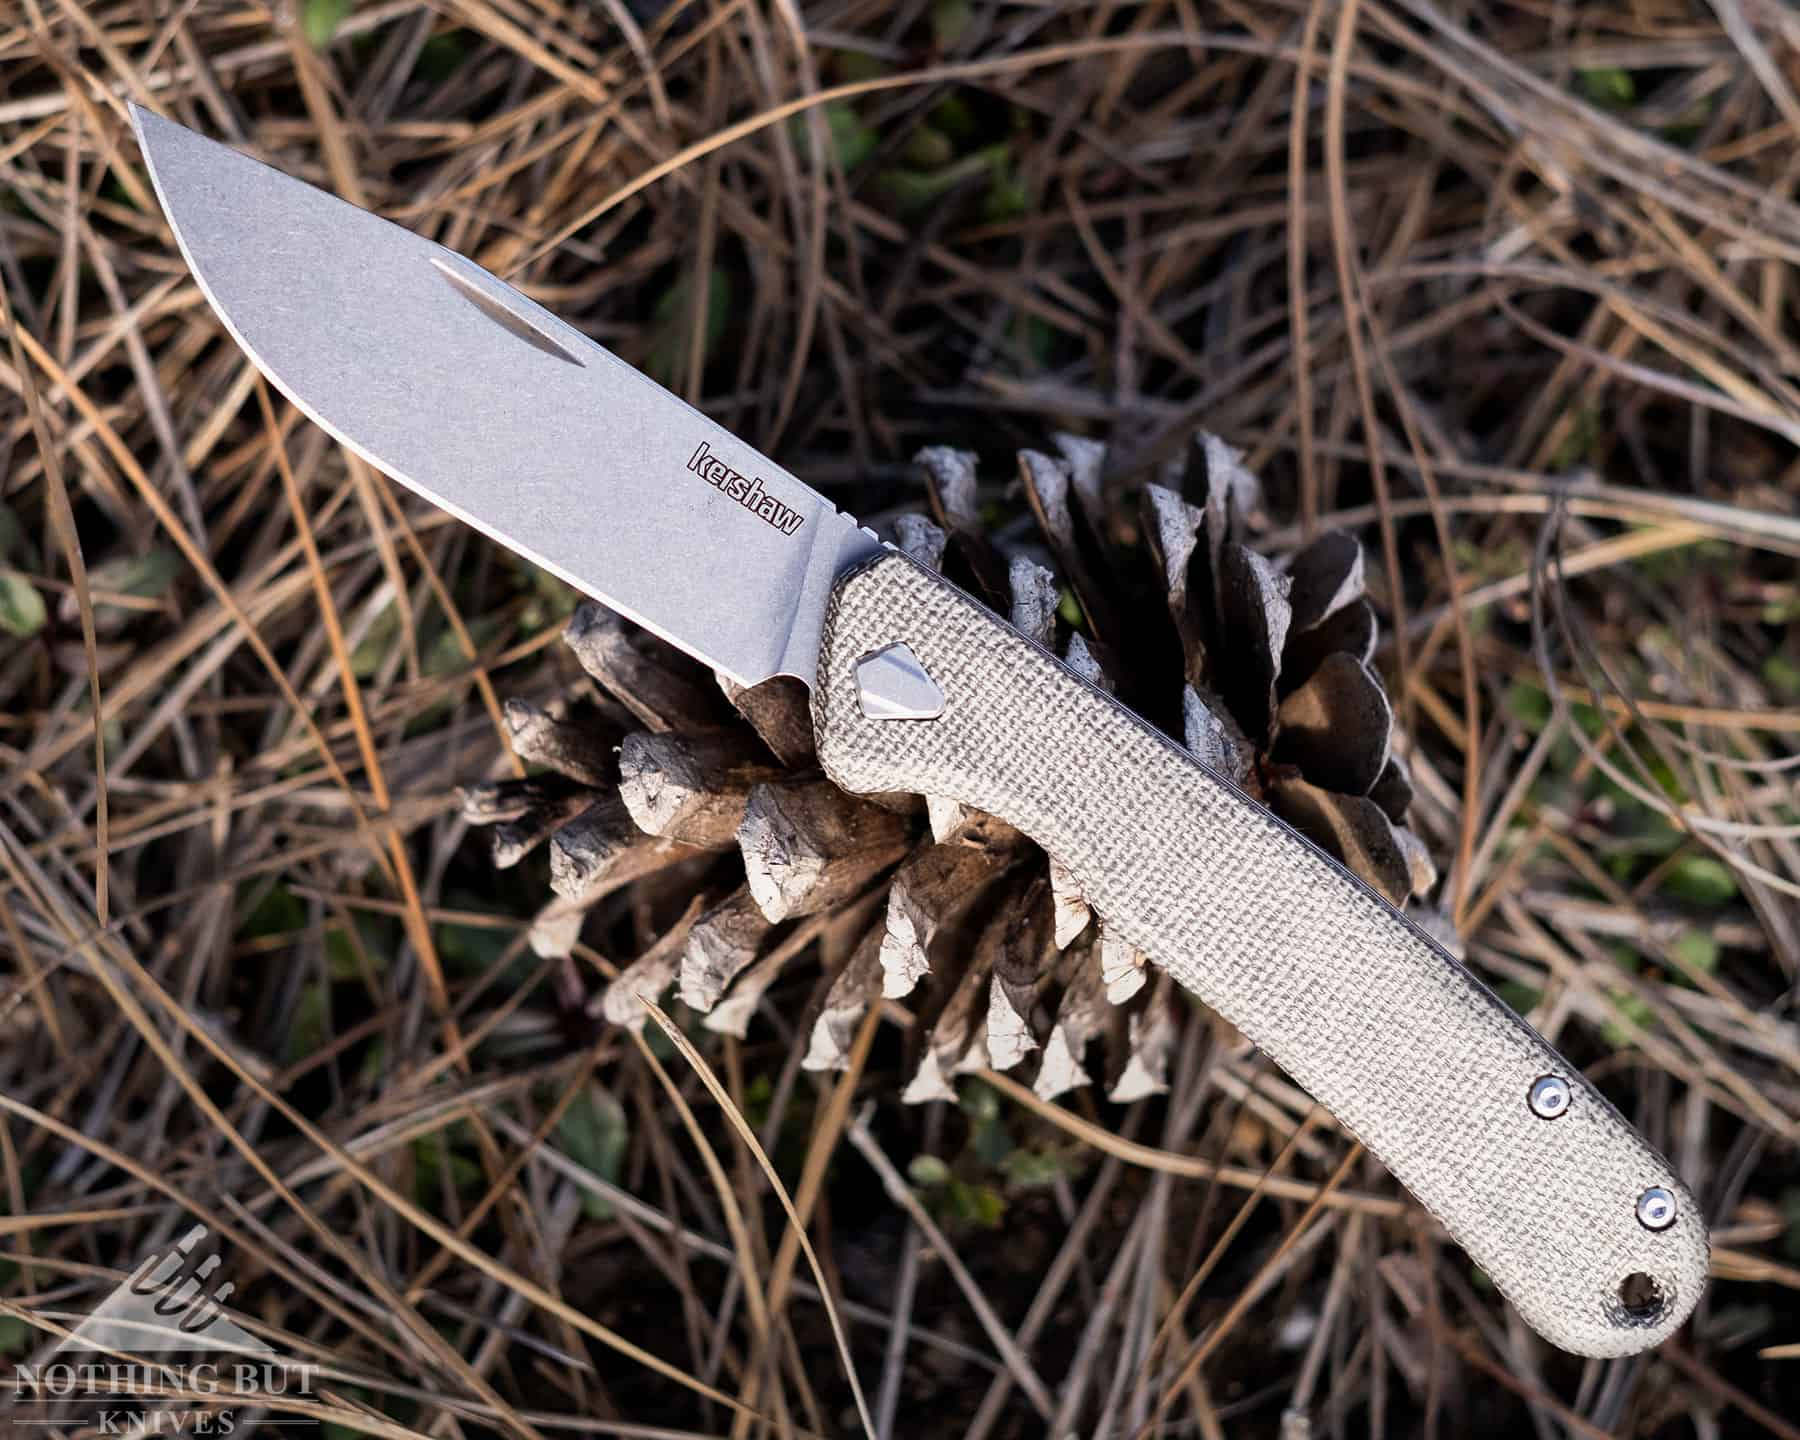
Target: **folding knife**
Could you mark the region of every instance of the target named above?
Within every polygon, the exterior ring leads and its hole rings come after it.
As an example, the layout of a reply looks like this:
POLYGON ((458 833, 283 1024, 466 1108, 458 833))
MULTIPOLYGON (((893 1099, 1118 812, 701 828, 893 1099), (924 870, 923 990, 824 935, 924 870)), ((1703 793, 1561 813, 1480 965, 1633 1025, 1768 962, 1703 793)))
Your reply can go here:
POLYGON ((1580 1355, 1623 1356, 1662 1341, 1686 1319, 1705 1284, 1710 1249, 1701 1212, 1668 1163, 1535 1031, 1393 907, 1280 821, 968 596, 876 538, 776 464, 517 291, 458 254, 135 106, 131 115, 160 200, 198 285, 249 358, 305 413, 373 466, 743 685, 786 674, 809 683, 821 765, 851 792, 908 791, 952 798, 1006 819, 1067 865, 1107 923, 1263 1049, 1389 1167, 1545 1338, 1580 1355))

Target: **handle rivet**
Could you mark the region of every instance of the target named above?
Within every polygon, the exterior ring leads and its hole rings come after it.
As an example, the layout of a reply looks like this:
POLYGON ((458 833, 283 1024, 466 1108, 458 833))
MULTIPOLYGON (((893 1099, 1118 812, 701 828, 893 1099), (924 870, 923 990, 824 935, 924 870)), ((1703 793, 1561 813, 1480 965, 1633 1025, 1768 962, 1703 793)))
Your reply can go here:
POLYGON ((1648 1229, 1654 1231, 1666 1230, 1676 1220, 1677 1206, 1673 1193, 1664 1187, 1656 1186, 1645 1190, 1639 1197, 1636 1207, 1637 1219, 1648 1229))
POLYGON ((1545 1075, 1536 1080, 1530 1089, 1528 1103, 1534 1114, 1543 1119, 1554 1119, 1565 1113, 1572 1102, 1572 1089, 1564 1078, 1554 1075, 1545 1075))

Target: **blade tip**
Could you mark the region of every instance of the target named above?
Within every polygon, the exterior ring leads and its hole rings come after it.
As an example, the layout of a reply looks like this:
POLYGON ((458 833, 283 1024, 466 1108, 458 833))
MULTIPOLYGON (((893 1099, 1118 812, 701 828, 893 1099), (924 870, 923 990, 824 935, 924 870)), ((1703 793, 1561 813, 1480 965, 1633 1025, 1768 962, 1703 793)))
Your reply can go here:
POLYGON ((132 100, 127 104, 128 112, 142 156, 154 183, 156 176, 155 140, 160 132, 182 128, 156 112, 132 100))

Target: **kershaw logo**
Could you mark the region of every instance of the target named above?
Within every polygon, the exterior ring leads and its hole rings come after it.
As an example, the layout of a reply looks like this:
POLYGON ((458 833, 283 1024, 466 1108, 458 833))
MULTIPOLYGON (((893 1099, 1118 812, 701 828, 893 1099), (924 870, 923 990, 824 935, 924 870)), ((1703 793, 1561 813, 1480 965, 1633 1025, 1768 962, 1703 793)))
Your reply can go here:
POLYGON ((804 517, 783 504, 764 489, 760 477, 750 478, 735 470, 710 452, 708 442, 701 441, 686 467, 765 522, 787 535, 794 535, 804 522, 804 517))

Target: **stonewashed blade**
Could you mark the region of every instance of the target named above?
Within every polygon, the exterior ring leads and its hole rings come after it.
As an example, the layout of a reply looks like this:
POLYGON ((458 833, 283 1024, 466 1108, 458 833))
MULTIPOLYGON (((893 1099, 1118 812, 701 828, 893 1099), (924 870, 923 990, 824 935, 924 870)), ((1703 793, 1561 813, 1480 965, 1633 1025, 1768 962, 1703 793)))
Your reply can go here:
POLYGON ((745 685, 782 673, 812 682, 825 608, 836 576, 878 548, 874 538, 796 478, 596 343, 467 259, 437 244, 134 105, 131 115, 159 197, 200 288, 249 357, 301 410, 370 463, 478 529, 745 685))

